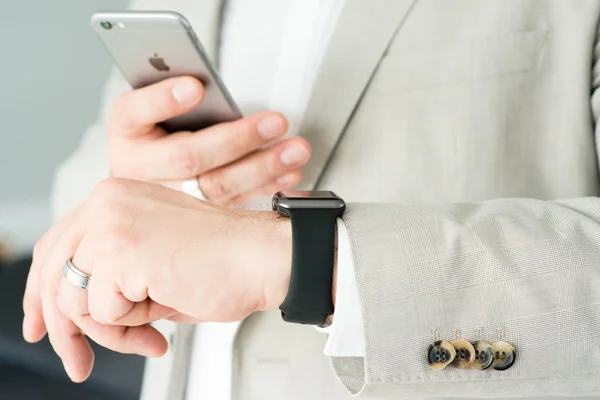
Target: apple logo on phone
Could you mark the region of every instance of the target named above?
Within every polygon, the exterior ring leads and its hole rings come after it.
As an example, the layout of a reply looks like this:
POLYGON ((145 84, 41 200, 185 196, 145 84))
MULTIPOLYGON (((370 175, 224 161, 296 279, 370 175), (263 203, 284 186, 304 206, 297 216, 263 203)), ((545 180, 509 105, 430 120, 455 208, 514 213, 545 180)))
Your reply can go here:
POLYGON ((150 64, 157 70, 161 72, 167 72, 171 69, 170 68, 165 62, 165 61, 161 56, 160 58, 156 52, 154 56, 149 59, 150 64))

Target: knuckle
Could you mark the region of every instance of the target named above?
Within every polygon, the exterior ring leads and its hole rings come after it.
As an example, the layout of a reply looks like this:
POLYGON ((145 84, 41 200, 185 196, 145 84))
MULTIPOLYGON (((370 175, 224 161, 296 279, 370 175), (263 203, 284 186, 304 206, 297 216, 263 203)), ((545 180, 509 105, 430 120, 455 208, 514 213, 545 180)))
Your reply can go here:
POLYGON ((101 298, 96 298, 90 294, 90 299, 88 303, 88 310, 90 318, 100 324, 105 325, 119 325, 122 318, 118 313, 116 308, 107 306, 107 304, 104 296, 101 298))
POLYGON ((62 291, 59 291, 58 295, 57 296, 57 301, 56 299, 58 309, 62 314, 68 317, 72 317, 72 311, 71 302, 68 301, 62 291))
POLYGON ((118 257, 135 250, 136 243, 130 229, 126 229, 119 227, 111 227, 103 236, 102 248, 107 259, 114 259, 114 257, 118 257))
POLYGON ((164 119, 167 119, 176 115, 179 113, 180 107, 172 96, 163 96, 157 95, 152 99, 148 98, 149 102, 147 110, 152 110, 153 115, 158 115, 163 116, 164 119))
POLYGON ((121 127, 128 128, 133 125, 133 121, 131 115, 130 109, 131 109, 130 103, 130 99, 131 91, 120 96, 112 103, 110 107, 108 120, 109 126, 109 130, 119 126, 121 127))
POLYGON ((111 315, 111 310, 107 307, 102 305, 95 301, 89 301, 89 314, 91 319, 98 323, 105 325, 109 325, 115 322, 111 320, 115 319, 111 315))
POLYGON ((258 130, 254 122, 247 118, 231 122, 221 124, 219 135, 221 139, 219 150, 219 158, 226 158, 227 162, 231 162, 242 155, 249 153, 257 148, 262 142, 259 138, 258 130))
POLYGON ((119 199, 123 194, 129 190, 131 186, 131 182, 125 179, 117 178, 107 178, 96 185, 92 191, 90 198, 93 200, 103 202, 107 202, 111 203, 119 199))
POLYGON ((93 194, 100 196, 112 195, 123 190, 125 184, 123 179, 117 178, 107 178, 96 185, 93 194))
POLYGON ((135 132, 141 129, 145 129, 149 125, 155 115, 164 115, 166 120, 172 113, 170 111, 173 107, 167 103, 155 100, 152 96, 147 93, 143 94, 135 90, 124 94, 116 99, 112 104, 109 110, 108 119, 108 127, 109 133, 115 134, 123 131, 128 132, 135 132))
POLYGON ((231 189, 227 187, 224 179, 221 174, 213 173, 208 173, 199 177, 199 186, 201 190, 210 200, 214 201, 218 201, 231 195, 231 189))
POLYGON ((65 350, 65 346, 63 344, 65 339, 61 337, 50 332, 48 334, 48 338, 51 345, 51 346, 57 355, 62 359, 67 355, 65 350))
POLYGON ((103 289, 95 288, 93 282, 91 282, 89 289, 87 309, 87 313, 92 320, 103 325, 114 325, 118 319, 115 315, 115 308, 107 305, 106 294, 103 289))
POLYGON ((195 176, 201 171, 202 167, 201 157, 194 151, 187 141, 182 141, 182 143, 177 144, 174 149, 172 163, 181 173, 187 176, 195 176))
POLYGON ((23 299, 22 307, 24 312, 31 312, 35 310, 41 310, 41 305, 39 300, 39 296, 28 291, 26 291, 24 296, 23 299))
POLYGON ((223 205, 225 205, 229 207, 237 207, 242 206, 250 199, 247 195, 243 194, 239 194, 241 195, 237 195, 230 199, 226 201, 223 205))
POLYGON ((46 251, 47 247, 47 240, 46 236, 43 236, 42 238, 38 240, 34 246, 33 251, 33 260, 37 260, 41 259, 43 253, 46 251))
POLYGON ((55 273, 56 271, 52 268, 45 268, 40 271, 39 280, 40 278, 39 291, 40 304, 43 309, 43 305, 54 300, 55 295, 57 294, 56 279, 54 279, 56 275, 55 273))
POLYGON ((236 153, 249 151, 255 148, 254 142, 258 136, 257 129, 250 121, 240 121, 240 123, 232 122, 227 127, 228 136, 226 145, 228 149, 236 151, 236 153))

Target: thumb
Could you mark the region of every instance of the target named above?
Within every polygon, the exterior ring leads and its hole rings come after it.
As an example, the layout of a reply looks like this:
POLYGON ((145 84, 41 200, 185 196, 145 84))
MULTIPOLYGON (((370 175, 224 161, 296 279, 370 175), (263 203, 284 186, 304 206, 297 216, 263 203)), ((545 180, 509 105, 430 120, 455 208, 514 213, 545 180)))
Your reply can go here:
POLYGON ((122 95, 113 103, 108 122, 110 136, 124 137, 141 136, 152 132, 156 124, 185 113, 197 106, 202 100, 204 93, 204 88, 200 81, 192 77, 181 77, 168 79, 146 87, 130 91, 122 95))
POLYGON ((116 287, 111 287, 110 283, 92 279, 90 282, 88 298, 89 308, 89 312, 92 319, 101 324, 108 325, 131 326, 141 326, 159 320, 164 319, 177 314, 177 311, 169 307, 164 306, 154 301, 148 297, 142 301, 136 302, 127 299, 116 287))

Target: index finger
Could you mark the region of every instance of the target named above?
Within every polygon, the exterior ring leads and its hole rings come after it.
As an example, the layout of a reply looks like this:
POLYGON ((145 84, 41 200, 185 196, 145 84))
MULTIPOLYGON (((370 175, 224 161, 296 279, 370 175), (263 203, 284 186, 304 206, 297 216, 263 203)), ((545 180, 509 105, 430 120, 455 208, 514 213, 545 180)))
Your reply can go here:
POLYGON ((124 93, 113 104, 108 121, 109 133, 121 137, 133 137, 146 135, 152 132, 156 124, 163 122, 173 117, 183 114, 197 106, 202 100, 204 92, 204 88, 200 81, 192 77, 178 77, 165 80, 149 86, 124 93))

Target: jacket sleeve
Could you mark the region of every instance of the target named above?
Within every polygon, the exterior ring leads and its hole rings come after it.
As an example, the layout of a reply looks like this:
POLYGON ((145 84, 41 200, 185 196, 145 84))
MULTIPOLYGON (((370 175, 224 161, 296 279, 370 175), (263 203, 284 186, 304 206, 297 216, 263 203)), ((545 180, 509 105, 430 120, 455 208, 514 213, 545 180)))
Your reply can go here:
POLYGON ((101 181, 109 176, 109 166, 107 150, 107 136, 105 124, 111 105, 118 96, 130 89, 120 72, 115 68, 112 72, 104 88, 98 120, 89 127, 83 135, 78 148, 56 169, 51 198, 54 218, 58 219, 63 216, 85 200, 94 186, 101 181))
MULTIPOLYGON (((339 378, 351 393, 422 397, 482 397, 573 396, 600 394, 600 199, 594 197, 556 201, 525 199, 510 199, 476 203, 425 205, 377 204, 350 204, 344 217, 351 241, 365 334, 365 357, 332 357, 332 363, 339 378), (461 370, 448 367, 440 371, 433 371, 427 363, 426 350, 432 341, 431 328, 438 328, 442 339, 453 339, 453 329, 459 328, 464 339, 475 340, 478 327, 488 342, 496 341, 498 331, 516 347, 516 363, 504 372, 489 369, 485 371, 461 370)), ((600 41, 597 37, 591 79, 591 116, 595 123, 596 144, 600 147, 600 41)))
POLYGON ((426 205, 374 204, 350 204, 344 218, 350 236, 365 332, 365 357, 333 358, 333 365, 340 379, 352 393, 460 397, 517 397, 527 395, 587 395, 600 393, 600 198, 582 198, 562 201, 544 201, 529 199, 512 199, 475 203, 426 205), (504 339, 516 346, 516 363, 506 371, 461 370, 449 367, 441 371, 433 371, 427 363, 426 350, 431 341, 431 328, 438 329, 442 339, 453 340, 453 328, 460 328, 463 339, 476 340, 476 329, 481 327, 485 341, 494 342, 500 329, 504 339))

